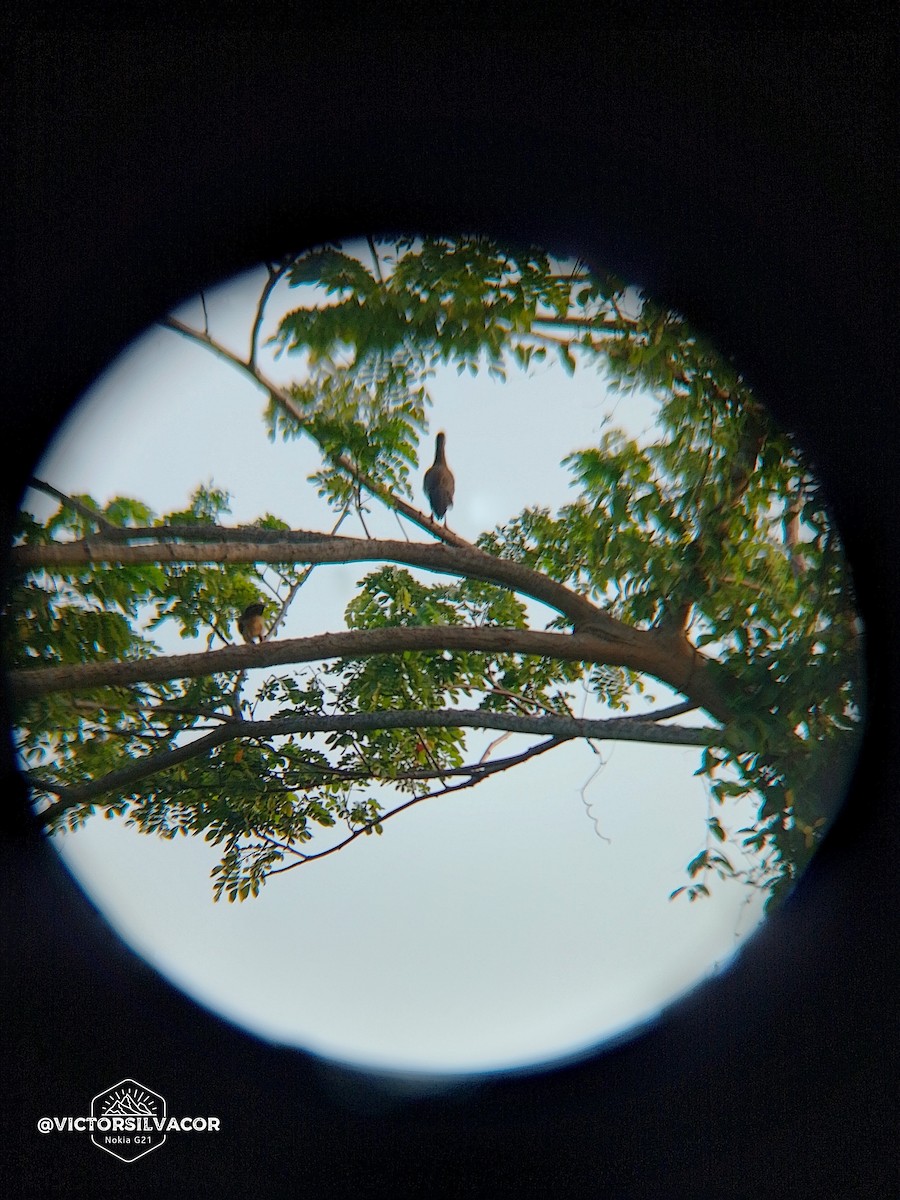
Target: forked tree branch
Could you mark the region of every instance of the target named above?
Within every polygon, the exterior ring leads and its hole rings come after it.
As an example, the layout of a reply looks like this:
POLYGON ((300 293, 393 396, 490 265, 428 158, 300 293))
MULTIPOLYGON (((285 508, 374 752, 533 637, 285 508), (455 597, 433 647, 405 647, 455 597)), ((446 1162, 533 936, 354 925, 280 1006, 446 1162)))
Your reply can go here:
POLYGON ((293 845, 278 845, 296 857, 294 862, 268 871, 267 876, 284 872, 306 863, 338 852, 377 826, 382 826, 387 821, 414 806, 430 799, 434 799, 453 792, 477 786, 491 776, 519 765, 530 759, 546 753, 564 744, 567 739, 551 737, 519 755, 511 756, 491 764, 480 764, 467 768, 458 768, 445 773, 468 776, 462 783, 446 785, 434 791, 418 795, 364 823, 339 842, 323 850, 307 854, 293 845))
POLYGON ((357 483, 382 501, 389 508, 407 517, 411 522, 446 544, 464 547, 470 545, 466 540, 393 494, 387 487, 379 483, 360 470, 352 460, 343 454, 328 454, 318 441, 308 432, 306 415, 297 405, 289 392, 268 379, 255 364, 249 364, 217 342, 207 334, 196 331, 173 317, 168 317, 159 324, 205 346, 230 363, 247 376, 269 396, 272 401, 295 420, 312 439, 323 454, 357 483))
MULTIPOLYGON (((229 741, 351 731, 355 732, 387 729, 453 728, 498 729, 528 735, 544 735, 556 740, 588 738, 678 746, 705 746, 715 743, 716 729, 660 725, 652 715, 591 720, 559 716, 532 717, 519 714, 487 712, 482 710, 389 710, 339 715, 294 716, 258 721, 227 721, 209 733, 182 746, 149 755, 103 777, 81 785, 67 786, 41 779, 41 787, 60 796, 60 800, 40 813, 41 821, 48 825, 64 812, 113 791, 121 794, 145 779, 190 760, 204 756, 229 741)), ((465 772, 492 773, 492 764, 481 764, 465 772)))

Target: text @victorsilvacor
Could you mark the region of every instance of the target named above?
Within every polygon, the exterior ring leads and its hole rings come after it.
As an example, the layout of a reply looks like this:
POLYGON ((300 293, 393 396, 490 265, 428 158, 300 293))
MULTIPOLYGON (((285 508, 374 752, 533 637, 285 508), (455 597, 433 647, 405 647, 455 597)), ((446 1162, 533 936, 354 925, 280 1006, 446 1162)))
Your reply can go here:
POLYGON ((83 1116, 41 1117, 37 1122, 37 1129, 43 1133, 58 1131, 79 1132, 167 1133, 172 1132, 220 1132, 220 1118, 211 1116, 157 1117, 147 1115, 135 1116, 83 1116))

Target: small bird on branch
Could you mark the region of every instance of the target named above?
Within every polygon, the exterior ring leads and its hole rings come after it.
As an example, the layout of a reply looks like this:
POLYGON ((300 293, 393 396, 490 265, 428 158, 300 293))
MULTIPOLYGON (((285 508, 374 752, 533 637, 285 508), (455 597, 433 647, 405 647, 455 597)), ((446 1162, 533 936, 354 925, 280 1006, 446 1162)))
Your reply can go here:
POLYGON ((445 454, 445 446, 446 436, 444 432, 439 432, 436 437, 436 446, 434 463, 426 472, 424 478, 424 489, 429 501, 434 517, 439 520, 443 519, 446 525, 446 512, 453 504, 455 482, 454 477, 447 464, 445 454))
POLYGON ((246 607, 239 617, 237 623, 238 630, 246 643, 253 643, 256 638, 260 643, 265 639, 266 629, 263 619, 265 604, 261 602, 256 602, 246 607))

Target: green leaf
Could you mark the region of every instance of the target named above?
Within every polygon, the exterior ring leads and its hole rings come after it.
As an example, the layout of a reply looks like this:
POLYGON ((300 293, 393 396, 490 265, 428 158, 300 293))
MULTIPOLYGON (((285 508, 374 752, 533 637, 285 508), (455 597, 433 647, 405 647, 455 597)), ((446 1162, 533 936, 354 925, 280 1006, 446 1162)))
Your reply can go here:
POLYGON ((716 817, 712 817, 707 820, 707 825, 713 835, 718 841, 722 842, 726 840, 727 836, 726 832, 716 817))
POLYGON ((571 352, 568 344, 558 346, 559 358, 568 375, 574 375, 577 365, 576 361, 571 352))

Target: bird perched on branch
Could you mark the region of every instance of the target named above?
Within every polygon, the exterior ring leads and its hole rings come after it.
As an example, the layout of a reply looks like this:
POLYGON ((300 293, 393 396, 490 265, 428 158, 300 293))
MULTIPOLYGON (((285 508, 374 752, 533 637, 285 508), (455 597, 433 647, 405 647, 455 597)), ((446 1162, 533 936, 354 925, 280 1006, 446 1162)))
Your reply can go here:
POLYGON ((453 505, 455 482, 454 477, 447 464, 445 454, 445 446, 446 436, 444 432, 439 432, 436 437, 435 459, 432 465, 426 472, 424 478, 424 489, 428 498, 434 517, 445 522, 447 510, 453 505))
POLYGON ((256 602, 246 607, 239 617, 237 622, 238 630, 246 643, 253 643, 256 638, 261 642, 265 639, 266 631, 263 616, 266 606, 261 602, 256 602))

